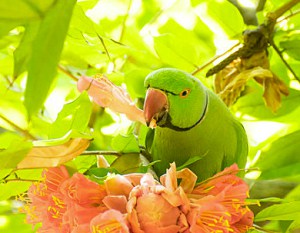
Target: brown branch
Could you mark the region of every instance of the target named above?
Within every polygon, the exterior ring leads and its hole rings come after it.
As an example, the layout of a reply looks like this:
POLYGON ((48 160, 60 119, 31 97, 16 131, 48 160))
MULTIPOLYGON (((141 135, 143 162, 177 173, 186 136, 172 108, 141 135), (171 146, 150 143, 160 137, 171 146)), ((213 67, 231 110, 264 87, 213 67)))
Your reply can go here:
POLYGON ((281 23, 281 22, 286 20, 300 13, 300 10, 298 10, 291 13, 291 14, 283 18, 281 18, 281 19, 276 21, 276 24, 281 23))
POLYGON ((2 181, 3 183, 12 182, 21 182, 19 181, 28 182, 39 182, 42 180, 38 180, 32 179, 34 180, 28 179, 17 178, 15 179, 3 179, 2 181))
POLYGON ((113 155, 120 156, 125 153, 114 151, 83 151, 85 152, 81 153, 81 156, 94 155, 113 155))
POLYGON ((36 140, 37 138, 35 137, 26 130, 20 127, 13 122, 8 119, 4 116, 0 114, 0 118, 10 125, 11 126, 17 131, 22 133, 25 137, 30 139, 32 140, 36 140))
POLYGON ((280 17, 287 11, 289 10, 297 4, 300 3, 300 0, 292 0, 288 2, 287 3, 280 7, 276 10, 272 12, 268 13, 267 18, 269 21, 273 21, 274 22, 280 17))
POLYGON ((224 56, 240 45, 240 42, 237 43, 223 53, 214 57, 210 60, 201 66, 199 67, 190 74, 194 75, 197 74, 199 72, 215 61, 220 58, 224 56))
POLYGON ((63 73, 70 77, 72 79, 77 82, 78 80, 78 78, 72 74, 69 70, 65 69, 63 66, 59 64, 58 67, 59 70, 63 73))

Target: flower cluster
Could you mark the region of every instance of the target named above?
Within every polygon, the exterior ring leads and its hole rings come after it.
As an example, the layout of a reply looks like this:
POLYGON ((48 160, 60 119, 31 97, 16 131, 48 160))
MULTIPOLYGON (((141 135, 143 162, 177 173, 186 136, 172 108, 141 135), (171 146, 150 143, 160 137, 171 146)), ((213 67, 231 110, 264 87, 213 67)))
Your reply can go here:
POLYGON ((248 187, 244 181, 236 175, 239 167, 233 165, 209 179, 196 185, 197 176, 187 168, 177 172, 174 162, 161 178, 159 183, 150 173, 144 174, 111 175, 101 184, 93 182, 80 173, 76 173, 70 177, 65 167, 49 168, 43 172, 43 181, 33 184, 28 191, 29 201, 24 209, 27 214, 27 222, 33 224, 42 223, 39 232, 103 233, 175 233, 179 232, 190 233, 218 233, 245 232, 253 226, 253 214, 249 209, 245 201, 247 197, 248 187))

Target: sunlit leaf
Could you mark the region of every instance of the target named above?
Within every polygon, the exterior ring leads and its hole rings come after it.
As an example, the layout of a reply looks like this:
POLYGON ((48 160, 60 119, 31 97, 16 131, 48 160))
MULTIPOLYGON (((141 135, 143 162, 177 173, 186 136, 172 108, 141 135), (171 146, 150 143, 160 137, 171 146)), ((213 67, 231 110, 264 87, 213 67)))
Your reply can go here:
POLYGON ((276 113, 272 113, 272 111, 266 107, 264 102, 262 98, 263 92, 261 88, 257 87, 249 90, 252 91, 240 98, 232 108, 236 111, 240 112, 241 116, 246 115, 251 116, 258 119, 272 119, 276 120, 276 118, 280 117, 292 112, 298 107, 299 107, 298 100, 300 101, 300 92, 293 89, 289 89, 290 94, 287 97, 283 96, 282 99, 282 105, 276 113))
POLYGON ((299 156, 294 156, 297 155, 300 149, 299 141, 300 135, 300 130, 282 137, 275 141, 268 147, 262 150, 260 157, 255 165, 262 171, 261 178, 271 179, 273 178, 277 178, 296 175, 300 173, 299 164, 300 166, 300 160, 299 156))
POLYGON ((296 39, 294 40, 284 41, 280 42, 280 45, 284 50, 287 53, 292 57, 297 60, 300 60, 300 39, 296 39))
POLYGON ((92 110, 92 104, 89 99, 87 93, 84 92, 75 100, 69 103, 65 104, 63 108, 58 115, 56 120, 51 126, 49 134, 49 138, 57 138, 61 137, 71 130, 74 130, 80 132, 85 132, 89 121, 92 110))
POLYGON ((30 20, 42 18, 44 14, 52 5, 55 1, 56 0, 43 0, 45 1, 33 0, 29 1, 25 0, 2 0, 0 4, 1 20, 9 22, 10 21, 17 21, 21 23, 24 23, 30 20))
POLYGON ((295 233, 299 232, 300 228, 300 219, 295 219, 297 220, 293 221, 289 227, 287 232, 295 233))
POLYGON ((228 2, 230 1, 208 1, 207 4, 207 11, 209 15, 213 18, 230 37, 235 37, 236 35, 240 35, 244 28, 244 25, 242 17, 237 9, 233 5, 228 2))
POLYGON ((17 135, 9 133, 5 133, 7 134, 1 134, 0 137, 0 169, 15 168, 18 163, 23 160, 27 153, 31 150, 32 144, 31 142, 26 141, 21 137, 17 135))
POLYGON ((8 34, 9 30, 10 31, 19 25, 19 23, 17 22, 13 22, 1 21, 0 19, 0 38, 8 34))
POLYGON ((112 148, 117 151, 124 152, 138 152, 140 151, 138 143, 136 137, 131 133, 123 135, 121 134, 120 134, 113 138, 112 141, 112 148))
POLYGON ((0 211, 1 221, 0 230, 1 232, 10 233, 18 232, 27 233, 32 233, 36 232, 36 227, 32 227, 32 226, 28 224, 26 226, 24 223, 25 214, 20 213, 16 213, 19 207, 20 203, 19 201, 15 200, 8 200, 4 201, 4 200, 0 202, 0 211))
MULTIPOLYGON (((0 119, 4 118, 11 122, 15 125, 25 130, 28 128, 27 113, 25 108, 23 104, 20 99, 22 95, 18 91, 10 90, 9 91, 5 89, 5 87, 0 88, 0 96, 1 94, 0 103, 0 119)), ((5 120, 6 124, 4 125, 5 124, 0 124, 3 127, 7 129, 14 130, 16 129, 10 124, 6 121, 5 120)))
POLYGON ((31 182, 15 181, 10 181, 12 182, 5 183, 1 183, 0 186, 0 200, 4 200, 8 199, 13 196, 16 196, 24 192, 28 189, 31 184, 31 182))
POLYGON ((197 65, 204 62, 205 56, 209 55, 214 49, 213 45, 210 47, 205 47, 208 49, 203 49, 206 42, 207 44, 207 39, 211 37, 210 30, 200 20, 196 30, 201 30, 201 37, 196 35, 190 31, 185 29, 180 25, 173 20, 169 20, 160 30, 161 35, 154 38, 154 47, 157 53, 163 62, 170 66, 189 71, 193 70, 197 65))
POLYGON ((32 53, 32 50, 33 42, 39 29, 40 23, 39 21, 35 22, 34 22, 27 24, 26 29, 23 36, 21 41, 18 47, 14 52, 14 78, 16 78, 23 72, 27 69, 27 65, 32 53))
POLYGON ((48 94, 49 89, 55 77, 57 66, 66 36, 74 5, 76 1, 72 0, 65 1, 59 0, 51 10, 50 10, 42 21, 38 32, 33 44, 33 50, 31 58, 28 65, 28 79, 26 84, 25 99, 25 105, 28 110, 29 115, 31 115, 37 111, 42 105, 48 94))
POLYGON ((246 6, 242 4, 241 3, 241 2, 234 0, 229 0, 239 11, 243 18, 245 24, 248 25, 258 25, 258 20, 256 16, 256 7, 253 3, 253 6, 246 6))
POLYGON ((299 210, 300 208, 300 204, 299 200, 294 202, 280 204, 276 204, 263 210, 256 215, 255 220, 257 222, 269 220, 296 220, 300 218, 300 214, 299 210))
POLYGON ((115 160, 114 161, 111 165, 112 168, 116 169, 119 173, 124 174, 139 172, 147 172, 149 163, 143 156, 138 153, 128 153, 120 156, 115 160))

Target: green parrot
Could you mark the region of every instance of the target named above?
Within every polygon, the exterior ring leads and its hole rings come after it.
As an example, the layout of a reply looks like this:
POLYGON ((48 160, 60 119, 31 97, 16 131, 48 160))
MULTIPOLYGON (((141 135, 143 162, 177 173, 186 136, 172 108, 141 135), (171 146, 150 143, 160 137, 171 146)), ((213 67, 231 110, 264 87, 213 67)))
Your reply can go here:
POLYGON ((162 68, 151 73, 146 77, 144 83, 147 90, 144 105, 144 116, 147 125, 156 127, 149 131, 146 137, 146 149, 150 154, 153 161, 160 161, 153 165, 155 171, 159 176, 165 173, 170 164, 175 161, 177 166, 187 165, 198 177, 198 181, 204 180, 234 163, 238 164, 239 168, 244 168, 246 161, 248 150, 248 146, 247 137, 244 129, 240 122, 236 120, 227 107, 218 96, 203 85, 199 80, 188 73, 172 68, 162 68))

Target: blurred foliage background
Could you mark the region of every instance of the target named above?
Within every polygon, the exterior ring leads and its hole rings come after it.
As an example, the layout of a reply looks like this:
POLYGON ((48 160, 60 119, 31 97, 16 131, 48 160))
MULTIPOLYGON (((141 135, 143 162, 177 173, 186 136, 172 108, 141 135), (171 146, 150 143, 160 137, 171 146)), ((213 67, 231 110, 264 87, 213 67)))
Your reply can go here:
MULTIPOLYGON (((18 208, 23 202, 14 198, 26 191, 31 183, 27 181, 39 179, 41 170, 35 169, 13 170, 24 157, 32 145, 27 143, 32 140, 61 138, 71 130, 91 134, 94 139, 88 150, 96 151, 139 151, 139 144, 143 145, 143 130, 138 143, 134 138, 131 123, 126 118, 91 103, 87 95, 78 93, 75 81, 82 75, 92 76, 99 73, 104 74, 117 85, 123 85, 141 108, 145 92, 143 81, 146 75, 153 70, 163 67, 174 67, 193 73, 217 55, 225 52, 235 44, 242 41, 243 30, 253 29, 266 20, 267 13, 274 11, 288 1, 274 0, 145 0, 2 0, 0 4, 0 182, 0 232, 33 232, 32 227, 24 223, 24 215, 18 213, 18 208)), ((282 107, 275 113, 265 106, 262 87, 253 81, 247 83, 247 94, 241 96, 235 104, 230 108, 232 112, 244 125, 248 135, 250 148, 247 166, 250 170, 246 176, 252 188, 251 198, 264 198, 262 202, 272 206, 257 215, 256 221, 265 229, 277 232, 299 232, 300 226, 300 106, 300 83, 283 62, 271 45, 268 50, 271 70, 289 87, 290 95, 282 97, 282 107)), ((300 28, 299 1, 293 0, 294 7, 286 11, 282 18, 278 20, 273 34, 275 43, 282 52, 282 56, 292 69, 296 75, 300 76, 300 28)), ((84 172, 95 163, 96 157, 87 155, 78 157, 68 164, 75 169, 84 172)), ((205 74, 216 62, 199 70, 195 75, 207 86, 213 90, 213 77, 205 78, 205 74)), ((113 161, 114 156, 107 156, 109 161, 113 161)))

